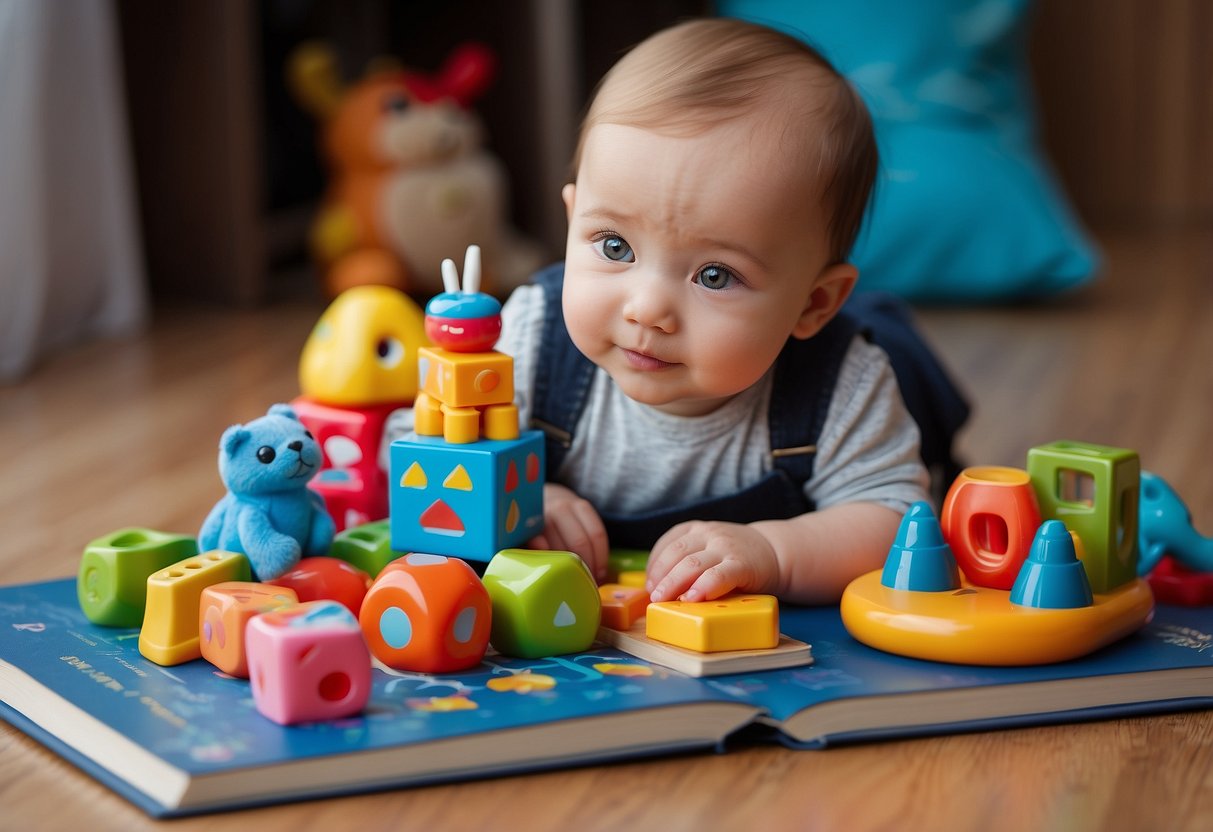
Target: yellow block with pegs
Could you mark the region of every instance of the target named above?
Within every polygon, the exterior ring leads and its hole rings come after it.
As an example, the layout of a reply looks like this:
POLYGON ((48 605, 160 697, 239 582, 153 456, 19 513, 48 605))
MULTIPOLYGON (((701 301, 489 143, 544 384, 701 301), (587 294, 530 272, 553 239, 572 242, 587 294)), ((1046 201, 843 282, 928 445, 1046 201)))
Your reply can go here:
POLYGON ((149 660, 163 666, 177 665, 201 657, 199 630, 200 601, 204 589, 215 584, 230 581, 251 581, 250 564, 244 554, 215 550, 182 560, 151 575, 148 579, 145 613, 138 643, 140 653, 149 660))
POLYGON ((653 603, 648 606, 646 618, 646 634, 649 638, 699 652, 712 652, 775 648, 779 643, 778 602, 774 596, 745 594, 729 596, 706 602, 690 602, 676 601, 653 603))

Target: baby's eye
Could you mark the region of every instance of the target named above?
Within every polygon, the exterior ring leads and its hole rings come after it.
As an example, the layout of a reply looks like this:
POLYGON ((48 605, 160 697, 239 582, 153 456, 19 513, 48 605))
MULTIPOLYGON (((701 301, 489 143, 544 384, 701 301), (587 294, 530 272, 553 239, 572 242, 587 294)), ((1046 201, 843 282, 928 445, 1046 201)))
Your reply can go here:
POLYGON ((725 267, 714 265, 702 267, 696 274, 695 281, 707 289, 719 291, 729 288, 735 284, 737 279, 733 273, 725 267))
POLYGON ((635 262, 635 256, 631 246, 622 238, 616 235, 607 235, 594 241, 594 246, 597 251, 608 260, 619 262, 635 262))

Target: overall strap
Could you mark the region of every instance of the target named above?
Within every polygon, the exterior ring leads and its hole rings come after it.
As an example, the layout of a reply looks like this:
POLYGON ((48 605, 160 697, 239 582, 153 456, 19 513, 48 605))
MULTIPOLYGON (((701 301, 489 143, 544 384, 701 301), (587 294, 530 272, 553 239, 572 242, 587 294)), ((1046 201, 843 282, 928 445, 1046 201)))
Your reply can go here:
POLYGON ((550 481, 560 467, 572 443, 573 431, 585 407, 596 366, 573 345, 563 318, 561 293, 565 266, 562 262, 551 265, 535 275, 532 282, 541 287, 544 295, 544 316, 539 353, 537 357, 530 426, 544 432, 546 440, 546 472, 550 481))
MULTIPOLYGON (((776 362, 768 417, 771 442, 772 470, 765 478, 739 493, 658 508, 637 516, 602 515, 613 545, 646 548, 674 524, 692 519, 751 522, 763 519, 783 519, 811 511, 814 507, 804 494, 804 485, 812 476, 818 437, 824 424, 841 364, 858 326, 848 316, 838 316, 809 341, 789 340, 776 362)), ((545 431, 548 475, 553 480, 565 457, 588 398, 589 389, 596 367, 573 346, 563 320, 561 296, 564 265, 557 264, 539 273, 533 281, 543 289, 545 306, 532 407, 531 426, 545 431)))
POLYGON ((826 419, 840 367, 856 329, 852 320, 837 318, 809 341, 789 340, 777 360, 768 417, 771 442, 772 469, 765 477, 736 493, 693 501, 682 505, 660 507, 639 515, 625 517, 608 513, 601 513, 611 545, 650 549, 661 535, 677 524, 692 520, 711 520, 740 523, 793 518, 816 508, 803 489, 812 475, 819 436, 826 419))
POLYGON ((786 473, 792 481, 801 486, 812 478, 818 440, 825 423, 841 367, 853 338, 860 331, 857 323, 846 314, 836 316, 812 338, 805 340, 789 339, 776 361, 769 412, 770 443, 773 467, 786 473))
POLYGON ((887 353, 907 409, 917 424, 921 435, 921 456, 932 478, 933 487, 939 498, 963 467, 953 451, 955 437, 970 415, 969 404, 942 363, 918 331, 909 305, 900 298, 881 292, 856 292, 844 306, 844 311, 855 321, 866 338, 887 353))

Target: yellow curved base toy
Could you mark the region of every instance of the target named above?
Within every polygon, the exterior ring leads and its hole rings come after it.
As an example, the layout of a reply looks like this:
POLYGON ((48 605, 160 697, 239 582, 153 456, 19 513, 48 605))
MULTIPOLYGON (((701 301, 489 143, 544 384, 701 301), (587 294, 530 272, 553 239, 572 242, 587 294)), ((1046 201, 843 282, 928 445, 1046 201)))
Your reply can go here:
POLYGON ((861 642, 884 651, 927 660, 978 665, 1023 665, 1052 663, 1077 658, 1128 635, 1149 621, 1153 612, 1153 596, 1146 582, 1138 578, 1106 594, 1095 594, 1091 606, 1060 609, 1031 608, 1012 604, 1008 591, 963 584, 960 589, 940 592, 907 591, 889 588, 881 583, 882 572, 878 569, 853 580, 841 598, 841 617, 849 633, 861 642))

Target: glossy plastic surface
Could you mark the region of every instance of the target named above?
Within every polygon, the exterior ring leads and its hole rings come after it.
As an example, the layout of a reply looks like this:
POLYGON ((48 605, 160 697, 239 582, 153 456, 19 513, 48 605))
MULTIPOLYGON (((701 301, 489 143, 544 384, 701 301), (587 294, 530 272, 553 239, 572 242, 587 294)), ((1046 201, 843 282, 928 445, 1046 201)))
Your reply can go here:
POLYGON ((243 554, 217 550, 203 553, 185 559, 153 574, 147 578, 147 604, 138 642, 140 653, 149 660, 164 666, 179 664, 201 657, 199 633, 199 611, 202 592, 207 586, 228 581, 251 581, 251 572, 248 560, 243 554))
POLYGON ((140 627, 144 617, 148 576, 198 552, 194 537, 141 528, 124 528, 92 541, 84 548, 77 576, 77 595, 82 611, 95 624, 117 627, 140 627))
POLYGON ((428 344, 422 310, 402 291, 384 286, 358 286, 341 293, 322 315, 304 345, 299 364, 299 387, 304 396, 329 405, 356 406, 411 402, 416 395, 419 383, 417 349, 428 344))
POLYGON ((245 632, 248 621, 255 615, 298 604, 299 599, 293 589, 254 582, 231 581, 212 585, 203 590, 199 604, 198 625, 202 657, 229 675, 248 678, 247 654, 245 648, 245 632))
POLYGON ((387 565, 374 582, 362 606, 359 621, 366 641, 373 655, 386 665, 398 670, 431 673, 448 673, 472 667, 480 662, 487 650, 492 619, 492 607, 488 592, 473 570, 462 560, 429 554, 411 553, 387 565))
POLYGON ((779 642, 778 603, 774 596, 742 594, 701 602, 668 601, 650 604, 646 614, 646 635, 652 639, 699 652, 712 652, 775 648, 779 642))
POLYGON ((971 584, 1006 590, 1010 589, 1029 550, 1031 542, 1041 522, 1041 516, 1029 476, 1024 470, 995 466, 966 468, 952 484, 944 500, 940 520, 944 535, 964 576, 971 584))
POLYGON ((357 622, 345 607, 333 601, 315 601, 255 616, 247 623, 246 650, 254 704, 261 714, 280 724, 339 719, 359 713, 368 701, 371 689, 371 659, 357 622))
POLYGON ((280 587, 290 588, 301 602, 321 600, 333 600, 345 606, 356 617, 371 584, 370 575, 344 560, 332 557, 310 557, 301 559, 297 565, 282 575, 264 583, 280 587))
POLYGON ((1092 606, 1070 609, 1035 609, 1014 605, 1007 591, 967 585, 951 593, 904 592, 883 587, 879 569, 859 577, 848 586, 841 600, 842 619, 848 631, 859 641, 885 651, 927 660, 980 665, 1022 665, 1050 663, 1076 658, 1132 633, 1149 620, 1153 610, 1153 597, 1145 580, 1135 580, 1108 594, 1094 594, 1092 606))
POLYGON ((497 553, 488 564, 482 580, 492 600, 493 616, 491 643, 502 654, 524 658, 537 658, 585 650, 593 641, 600 622, 600 599, 597 586, 584 561, 572 552, 508 549, 497 553))

